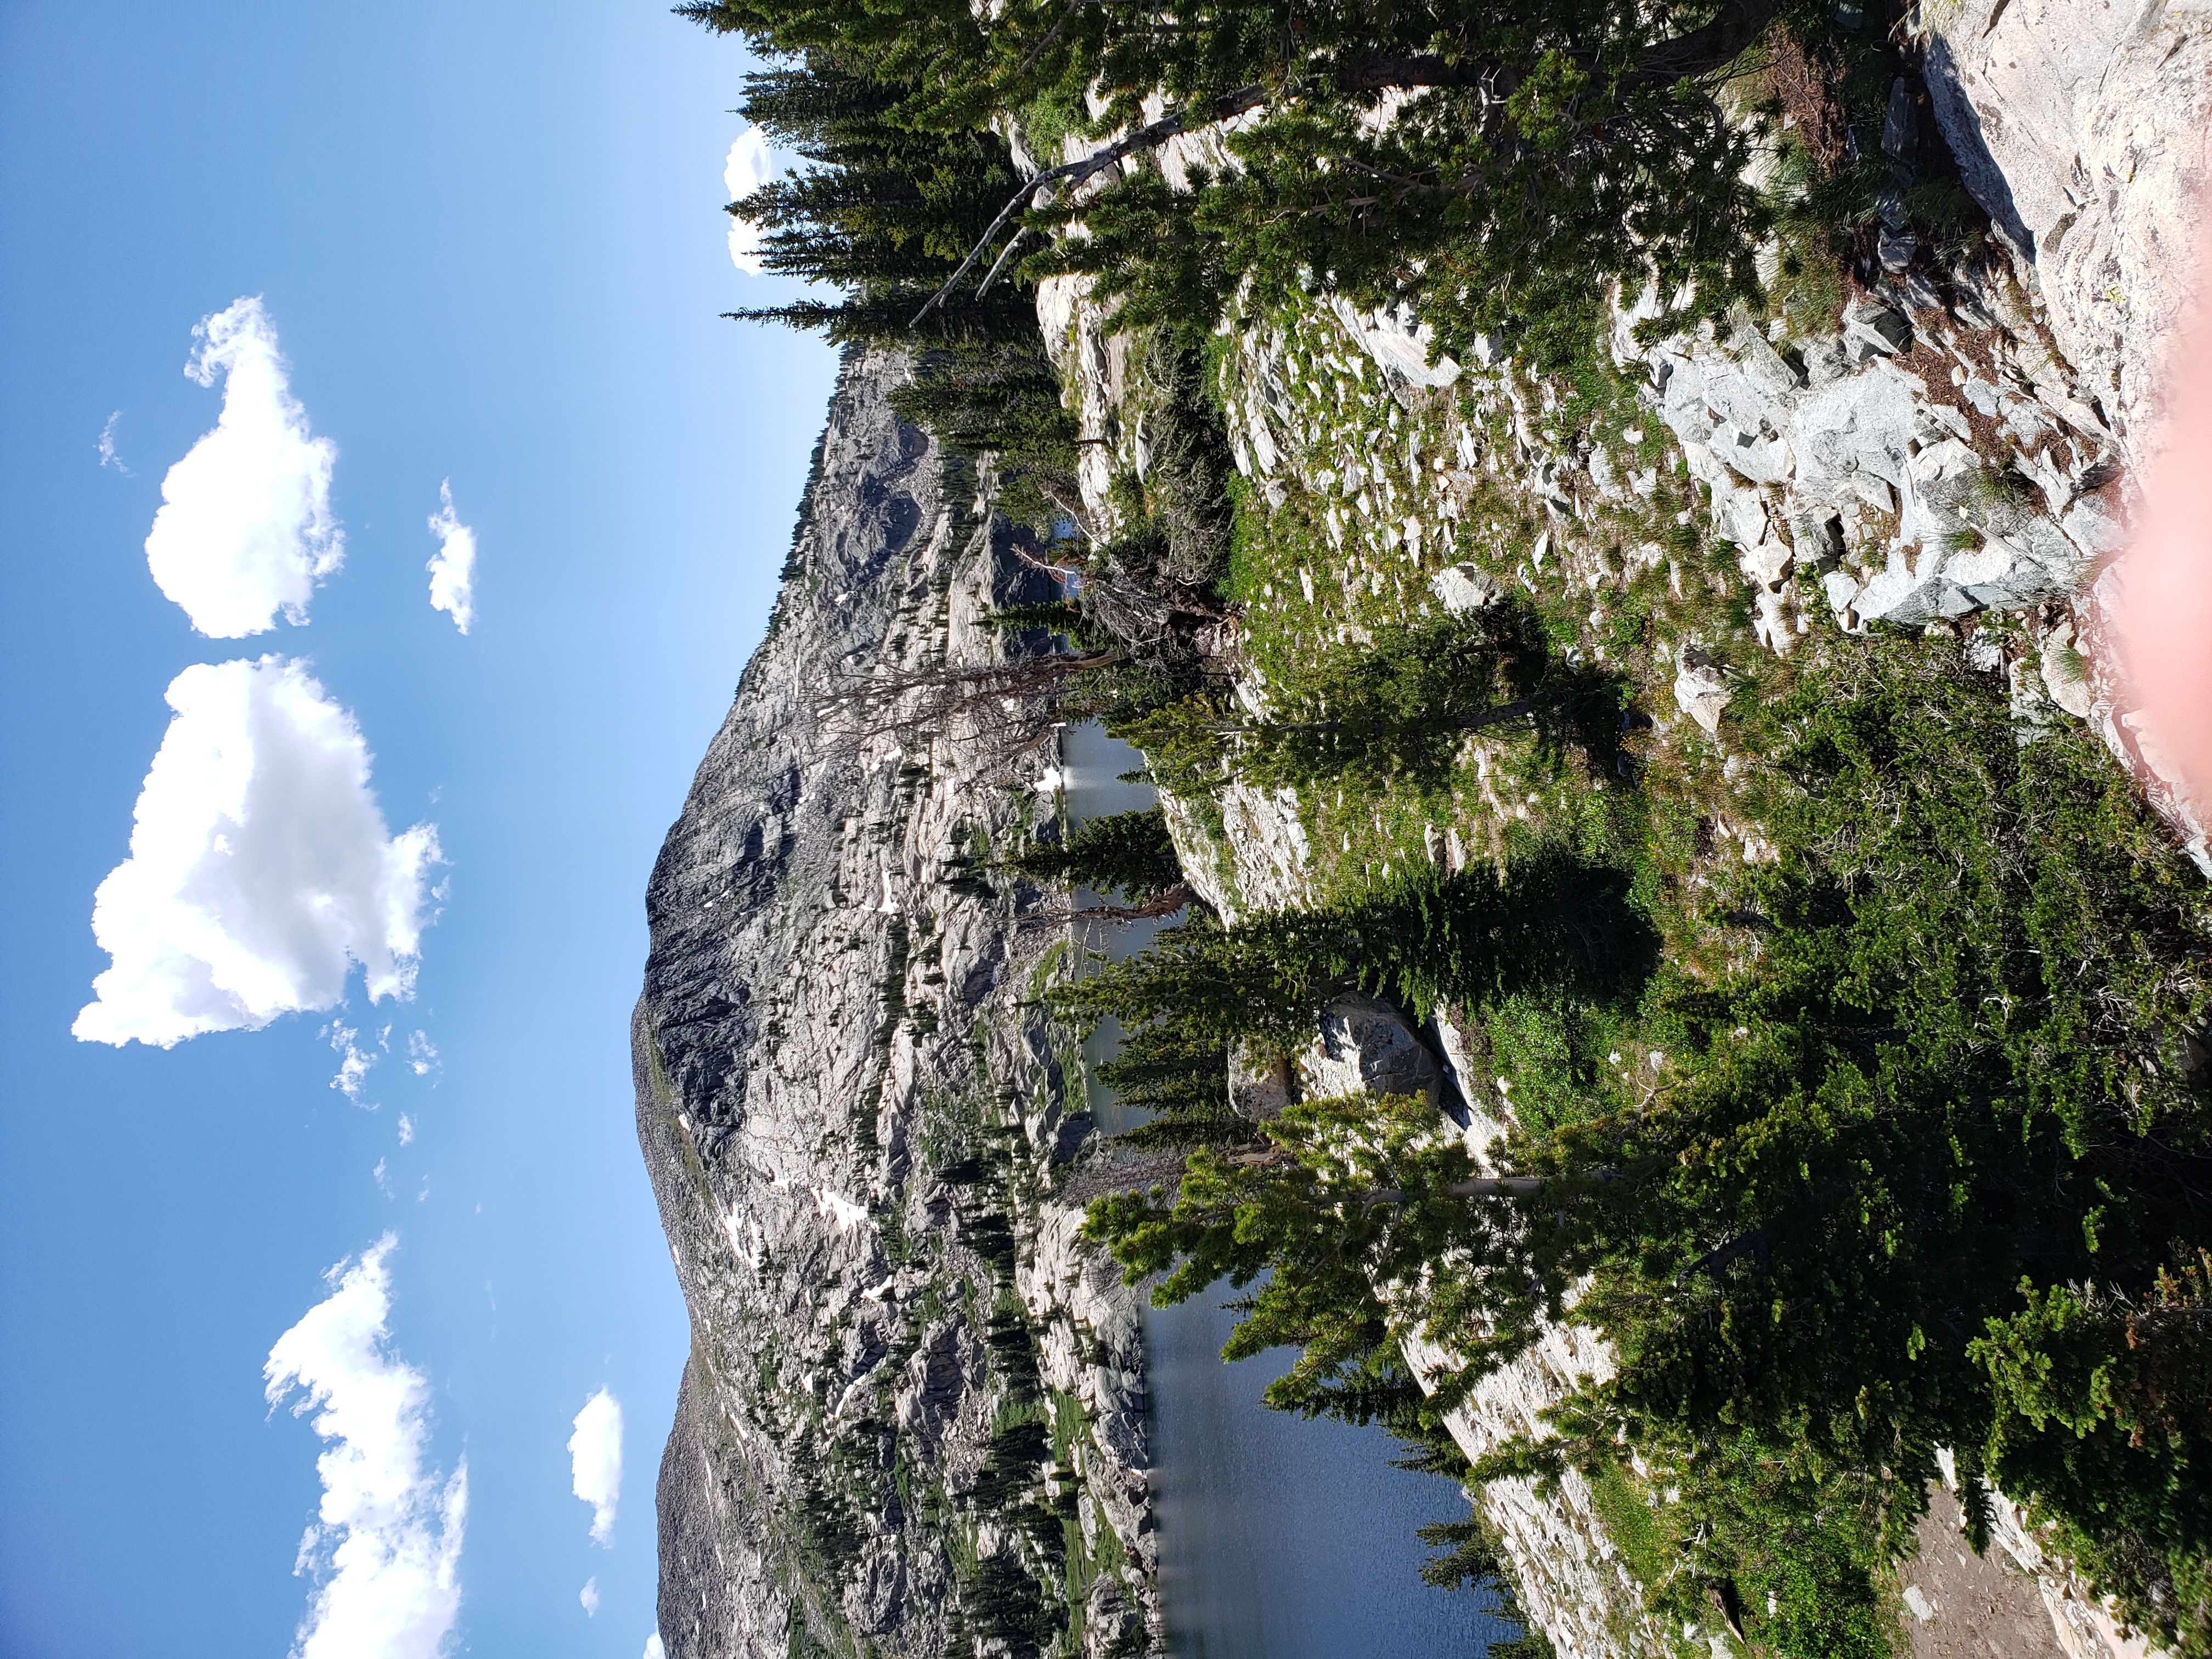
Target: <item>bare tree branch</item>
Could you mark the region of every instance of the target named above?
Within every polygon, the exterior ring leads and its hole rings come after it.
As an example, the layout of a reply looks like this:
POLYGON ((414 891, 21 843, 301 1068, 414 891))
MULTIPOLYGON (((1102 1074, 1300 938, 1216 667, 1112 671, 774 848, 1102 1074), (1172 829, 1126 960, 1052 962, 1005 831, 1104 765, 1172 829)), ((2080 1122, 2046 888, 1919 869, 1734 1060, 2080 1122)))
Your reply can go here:
POLYGON ((1082 159, 1038 173, 1013 195, 952 275, 915 315, 909 327, 916 327, 947 298, 1006 224, 1042 189, 1064 182, 1072 190, 1126 156, 1153 149, 1191 128, 1217 125, 1267 100, 1269 89, 1255 84, 1197 106, 1174 112, 1082 159))
POLYGON ((1127 922, 1172 915, 1193 902, 1197 895, 1188 883, 1177 883, 1142 903, 1133 906, 1102 902, 1090 906, 1049 909, 1029 913, 1017 919, 1017 927, 1024 927, 1094 921, 1127 922))
POLYGON ((981 298, 995 281, 1027 233, 1028 227, 1018 227, 976 290, 976 298, 981 298))
POLYGON ((939 740, 968 750, 982 770, 1008 770, 1014 762, 1052 738, 1052 701, 1074 677, 1122 661, 1125 653, 1117 647, 1090 651, 1047 653, 981 665, 945 665, 851 678, 817 704, 815 711, 830 745, 858 752, 874 741, 887 740, 907 752, 923 751, 939 740))
MULTIPOLYGON (((1574 1177, 1502 1176, 1479 1177, 1447 1185, 1439 1190, 1451 1196, 1467 1198, 1531 1198, 1543 1195, 1547 1190, 1560 1185, 1563 1179, 1593 1180, 1606 1186, 1626 1178, 1620 1171, 1607 1169, 1574 1177)), ((1404 1203, 1404 1194, 1397 1190, 1385 1189, 1358 1195, 1366 1206, 1404 1203)))
MULTIPOLYGON (((1430 53, 1408 53, 1343 62, 1328 73, 1273 88, 1258 82, 1176 110, 1079 160, 1044 170, 1019 187, 946 282, 925 303, 908 326, 915 329, 947 299, 1010 221, 1047 187, 1063 184, 1073 190, 1120 160, 1158 148, 1176 136, 1224 123, 1266 103, 1328 87, 1342 94, 1451 87, 1480 88, 1488 106, 1500 108, 1523 78, 1516 71, 1430 53)), ((1779 9, 1779 0, 1732 0, 1719 15, 1697 29, 1650 46, 1622 83, 1626 88, 1657 87, 1711 76, 1728 68, 1754 43, 1779 9)), ((1012 250, 1010 243, 981 286, 987 289, 1012 250)), ((1036 50, 1042 51, 1067 19, 1065 15, 1036 50)), ((1583 67, 1601 69, 1593 58, 1583 67)))

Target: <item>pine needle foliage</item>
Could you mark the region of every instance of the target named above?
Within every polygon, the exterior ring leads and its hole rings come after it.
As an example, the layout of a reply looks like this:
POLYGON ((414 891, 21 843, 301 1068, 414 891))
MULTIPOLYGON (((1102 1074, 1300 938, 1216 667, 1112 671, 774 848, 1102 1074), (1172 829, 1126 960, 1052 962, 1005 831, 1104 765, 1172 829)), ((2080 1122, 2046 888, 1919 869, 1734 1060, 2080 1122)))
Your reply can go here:
POLYGON ((1541 637, 1523 611, 1500 607, 1470 622, 1452 617, 1380 629, 1364 650, 1326 654, 1296 665, 1269 689, 1267 706, 1259 712, 1226 696, 1200 693, 1122 724, 1115 732, 1143 750, 1154 779, 1177 793, 1203 793, 1237 779, 1263 788, 1322 784, 1370 790, 1398 781, 1431 788, 1449 772, 1471 733, 1499 726, 1533 729, 1571 700, 1577 689, 1564 665, 1547 662, 1541 637))
POLYGON ((1309 1040, 1328 1004, 1348 991, 1389 998, 1424 1018, 1446 998, 1493 998, 1509 990, 1537 991, 1567 1000, 1615 998, 1652 972, 1657 937, 1633 902, 1626 872, 1588 862, 1570 848, 1534 847, 1502 871, 1481 865, 1452 875, 1423 868, 1378 884, 1358 900, 1319 910, 1258 913, 1230 927, 1204 911, 1161 930, 1146 949, 1052 993, 1060 1013, 1086 1029, 1110 1014, 1127 1034, 1158 1027, 1226 1045, 1242 1040, 1286 1052, 1309 1040))
POLYGON ((916 131, 975 130, 1041 103, 1062 112, 1099 100, 1093 134, 1133 133, 1153 119, 1145 100, 1164 96, 1170 113, 1158 137, 1133 141, 1115 189, 1033 204, 1014 222, 1034 234, 1082 217, 1089 236, 1036 245, 1030 267, 1089 269, 1130 301, 1132 321, 1204 326, 1248 276, 1264 299, 1316 282, 1367 306, 1415 301, 1454 350, 1475 330, 1507 328, 1534 341, 1565 317, 1583 318, 1609 281, 1680 298, 1692 315, 1716 313, 1758 288, 1750 253, 1764 233, 1765 209, 1742 176, 1752 137, 1728 118, 1717 89, 1779 7, 1776 0, 1732 0, 1725 6, 1573 0, 1534 11, 1488 0, 1418 0, 1386 8, 1224 4, 1178 13, 1044 0, 979 14, 952 0, 701 1, 678 9, 713 29, 743 34, 763 53, 827 56, 897 91, 894 117, 916 131), (1219 126, 1237 167, 1168 178, 1146 161, 1162 137, 1219 126))
MULTIPOLYGON (((842 290, 841 301, 807 300, 731 313, 736 317, 824 330, 835 343, 911 343, 913 313, 954 269, 1019 179, 1004 138, 981 128, 921 129, 899 120, 900 86, 851 70, 833 56, 817 54, 750 76, 740 113, 810 165, 762 185, 727 210, 759 228, 764 269, 842 290)), ((1036 338, 1033 297, 1016 284, 979 297, 969 294, 933 313, 924 344, 1022 343, 1036 338)))
MULTIPOLYGON (((1712 1550, 1743 1563, 1799 1564, 1792 1650, 1856 1651, 1847 1589, 1909 1540, 1941 1448, 2047 1516, 2145 1628, 2190 1650, 2205 1608, 2203 1274, 2201 1212, 2212 1176, 2212 1103, 2202 1036, 2212 1003, 2204 889, 2084 732, 2021 742, 2003 703, 1933 644, 1838 641, 1822 675, 1747 717, 1770 759, 1762 809, 1780 855, 1740 878, 1741 951, 1714 977, 1638 951, 1544 951, 1606 869, 1553 856, 1543 874, 1401 887, 1389 902, 1197 932, 1102 975, 1077 999, 1120 1018, 1218 1031, 1306 1030, 1329 988, 1355 982, 1419 1011, 1448 995, 1475 1026, 1515 1004, 1553 1007, 1556 1030, 1649 1034, 1650 1070, 1568 1059, 1582 1104, 1515 1134, 1508 1167, 1540 1183, 1534 1195, 1454 1196, 1470 1165, 1425 1105, 1363 1098, 1299 1104, 1267 1128, 1273 1155, 1194 1152, 1176 1191, 1100 1200, 1089 1224, 1133 1275, 1158 1273, 1160 1297, 1261 1281, 1228 1352, 1295 1344, 1302 1355, 1269 1397, 1293 1409, 1354 1406, 1389 1372, 1402 1338, 1440 1342, 1463 1363, 1430 1380, 1447 1404, 1569 1310, 1608 1339, 1620 1370, 1557 1410, 1553 1437, 1507 1447, 1474 1472, 1481 1479, 1611 1464, 1623 1442, 1670 1457, 1712 1550), (1857 1519, 1832 1534, 1813 1522, 1847 1490, 1857 1519)), ((1595 908, 1632 920, 1653 896, 1646 883, 1595 908)))
POLYGON ((1162 809, 1155 808, 1092 817, 1074 829, 1062 842, 1036 845, 1009 860, 1013 867, 1038 883, 1084 885, 1103 896, 1116 896, 1126 904, 1140 904, 1182 884, 1182 872, 1162 809))
POLYGON ((1156 1023, 1125 1035, 1117 1054, 1097 1067, 1098 1082, 1113 1091, 1122 1108, 1151 1113, 1148 1121, 1116 1137, 1121 1142, 1142 1151, 1175 1150, 1253 1142, 1259 1137, 1256 1127, 1234 1113, 1228 1095, 1228 1053, 1221 1040, 1156 1023))

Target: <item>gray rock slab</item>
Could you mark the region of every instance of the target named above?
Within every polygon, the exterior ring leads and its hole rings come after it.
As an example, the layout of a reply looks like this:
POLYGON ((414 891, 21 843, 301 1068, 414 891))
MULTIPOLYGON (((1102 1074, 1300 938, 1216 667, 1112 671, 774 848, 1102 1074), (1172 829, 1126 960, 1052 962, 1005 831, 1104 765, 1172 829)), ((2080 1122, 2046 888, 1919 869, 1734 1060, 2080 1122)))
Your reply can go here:
POLYGON ((1472 563, 1463 562, 1439 569, 1430 580, 1431 591, 1446 611, 1455 615, 1466 615, 1482 611, 1504 595, 1504 586, 1495 578, 1472 563))
POLYGON ((2202 252, 2202 185, 2212 173, 2212 34, 2202 8, 2154 0, 1965 0, 1930 16, 1926 76, 1936 122, 1960 162, 1964 182, 2032 267, 2061 349, 2080 379, 2082 403, 2100 402, 2122 446, 2138 463, 2157 450, 2166 349, 2187 313, 2202 252))
POLYGON ((1318 1045, 1301 1060, 1307 1091, 1316 1098, 1363 1092, 1419 1097, 1434 1107, 1440 1100, 1443 1076, 1439 1064, 1406 1017, 1387 1004, 1364 997, 1346 996, 1331 1004, 1322 1018, 1318 1045))

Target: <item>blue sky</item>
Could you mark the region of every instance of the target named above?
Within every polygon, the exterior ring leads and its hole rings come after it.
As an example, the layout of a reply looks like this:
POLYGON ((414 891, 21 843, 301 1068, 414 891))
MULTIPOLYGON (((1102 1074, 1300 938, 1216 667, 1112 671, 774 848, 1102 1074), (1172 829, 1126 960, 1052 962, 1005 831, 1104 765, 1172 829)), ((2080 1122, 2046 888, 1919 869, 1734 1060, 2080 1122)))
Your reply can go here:
MULTIPOLYGON (((28 4, 0 10, 0 292, 11 337, 0 411, 0 1650, 22 1657, 286 1654, 310 1614, 319 1580, 294 1565, 324 1491, 313 1419, 264 1399, 265 1366, 421 1431, 417 1495, 441 1500, 466 1459, 453 1648, 478 1655, 639 1655, 653 1621, 653 1480, 688 1334, 633 1137, 625 1030, 643 956, 642 891, 653 856, 764 621, 835 364, 821 343, 718 319, 775 290, 732 269, 720 212, 743 58, 657 3, 28 4), (173 719, 164 693, 196 664, 201 736, 249 706, 322 765, 252 797, 263 831, 292 824, 309 864, 433 826, 443 863, 421 866, 419 952, 376 916, 307 942, 375 956, 413 994, 371 1003, 356 966, 339 1005, 156 1047, 71 1037, 108 957, 91 932, 94 890, 131 854, 132 811, 173 719), (246 387, 235 349, 194 381, 195 326, 253 296, 295 401, 294 447, 328 440, 327 509, 343 563, 307 594, 305 624, 212 638, 155 582, 145 550, 166 477, 246 387), (611 1514, 572 1494, 571 1419, 603 1388, 621 1403, 623 1474, 611 1514), (430 605, 427 569, 442 482, 478 546, 470 632, 430 605), (335 1088, 334 1025, 371 1060, 355 1102, 335 1088), (365 752, 381 840, 347 770, 365 752)), ((189 600, 218 633, 225 580, 203 513, 189 600)), ((284 945, 275 1002, 320 995, 314 949, 284 945)), ((377 1653, 361 1620, 317 1654, 377 1653)), ((159 810, 191 818, 191 787, 159 810)), ((219 497, 237 470, 201 469, 219 497)))

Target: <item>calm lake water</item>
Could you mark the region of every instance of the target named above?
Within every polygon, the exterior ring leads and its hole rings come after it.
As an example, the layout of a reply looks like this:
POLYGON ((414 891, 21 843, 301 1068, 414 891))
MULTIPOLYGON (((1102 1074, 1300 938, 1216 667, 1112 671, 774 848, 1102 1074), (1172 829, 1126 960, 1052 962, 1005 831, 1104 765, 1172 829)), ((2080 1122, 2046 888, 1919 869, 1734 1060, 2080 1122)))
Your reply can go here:
MULTIPOLYGON (((1235 1318, 1220 1305, 1232 1294, 1225 1285, 1177 1307, 1146 1312, 1154 1477, 1162 1547, 1162 1589, 1173 1654, 1186 1659, 1479 1659, 1507 1630, 1486 1614, 1486 1594, 1431 1589, 1418 1576, 1427 1552, 1414 1534, 1420 1524, 1465 1518, 1466 1503, 1455 1484, 1391 1467, 1403 1449, 1380 1431, 1300 1419, 1267 1409, 1259 1396, 1295 1356, 1287 1349, 1231 1365, 1219 1358, 1235 1318)), ((1062 749, 1069 813, 1074 820, 1151 805, 1150 790, 1115 781, 1140 763, 1135 753, 1090 726, 1066 732, 1062 749)), ((1117 957, 1144 945, 1152 928, 1106 929, 1095 944, 1117 957)), ((1109 1096, 1091 1102, 1106 1132, 1133 1126, 1141 1115, 1121 1113, 1109 1096)), ((1109 1056, 1116 1039, 1109 1024, 1086 1047, 1094 1060, 1109 1056)))

